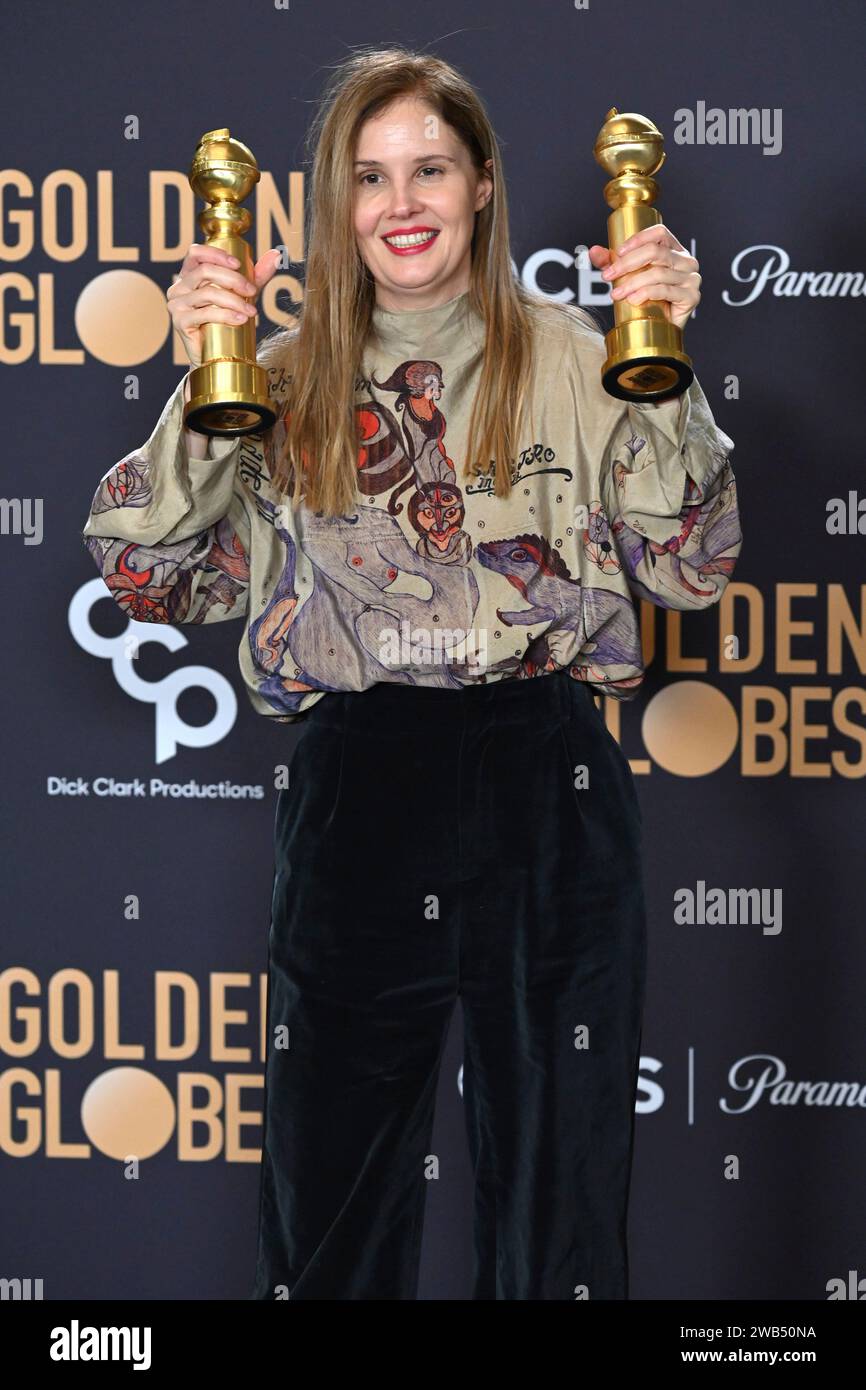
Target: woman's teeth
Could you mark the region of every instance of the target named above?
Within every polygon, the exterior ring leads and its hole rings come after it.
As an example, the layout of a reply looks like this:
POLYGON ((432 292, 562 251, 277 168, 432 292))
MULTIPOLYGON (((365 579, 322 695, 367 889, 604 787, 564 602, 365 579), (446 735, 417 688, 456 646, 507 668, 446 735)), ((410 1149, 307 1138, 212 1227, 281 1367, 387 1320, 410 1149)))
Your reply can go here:
POLYGON ((429 232, 401 235, 387 236, 383 239, 389 244, 399 248, 418 245, 433 239, 438 233, 434 231, 429 232))

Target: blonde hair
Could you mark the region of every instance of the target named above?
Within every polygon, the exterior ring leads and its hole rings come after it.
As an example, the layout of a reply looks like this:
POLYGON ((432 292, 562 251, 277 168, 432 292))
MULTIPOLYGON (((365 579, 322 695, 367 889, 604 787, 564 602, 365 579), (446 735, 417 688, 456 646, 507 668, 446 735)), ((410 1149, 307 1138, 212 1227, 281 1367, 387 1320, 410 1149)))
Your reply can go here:
MULTIPOLYGON (((485 324, 483 363, 469 424, 464 477, 489 469, 489 460, 495 459, 494 493, 506 497, 511 491, 511 468, 531 386, 534 366, 532 312, 544 308, 562 312, 565 307, 526 290, 512 270, 505 181, 498 142, 483 103, 469 81, 447 61, 395 46, 387 49, 360 48, 334 69, 307 137, 313 156, 308 203, 308 244, 303 304, 295 326, 275 330, 259 343, 258 358, 265 367, 280 368, 290 380, 284 441, 272 468, 272 480, 297 503, 303 491, 306 506, 327 516, 346 515, 356 505, 359 435, 355 415, 355 380, 371 325, 376 286, 356 246, 353 216, 354 162, 362 123, 404 96, 424 100, 459 136, 479 174, 491 159, 492 196, 475 217, 468 303, 485 324)), ((570 306, 564 311, 599 333, 603 330, 585 310, 570 306)))

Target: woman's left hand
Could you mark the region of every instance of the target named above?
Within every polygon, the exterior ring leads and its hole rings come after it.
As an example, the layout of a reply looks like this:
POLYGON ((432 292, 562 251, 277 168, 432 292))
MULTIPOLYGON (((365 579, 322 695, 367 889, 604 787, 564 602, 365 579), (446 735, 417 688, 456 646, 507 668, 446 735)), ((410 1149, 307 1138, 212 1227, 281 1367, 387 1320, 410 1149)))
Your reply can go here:
POLYGON ((660 223, 644 229, 625 240, 618 252, 612 255, 608 248, 598 245, 590 247, 588 253, 594 268, 602 270, 602 274, 611 286, 611 296, 614 302, 621 299, 636 306, 648 300, 662 301, 668 317, 677 327, 683 328, 701 299, 697 259, 689 254, 669 229, 660 223))

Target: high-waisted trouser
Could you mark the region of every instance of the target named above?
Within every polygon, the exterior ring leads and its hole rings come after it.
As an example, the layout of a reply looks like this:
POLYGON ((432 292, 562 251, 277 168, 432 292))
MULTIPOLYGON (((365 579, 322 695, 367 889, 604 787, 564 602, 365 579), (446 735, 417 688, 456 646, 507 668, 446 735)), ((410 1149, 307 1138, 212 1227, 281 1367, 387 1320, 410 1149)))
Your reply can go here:
POLYGON ((361 692, 329 693, 311 708, 276 809, 273 902, 269 941, 268 1038, 255 1299, 416 1299, 438 1069, 456 998, 461 998, 464 1023, 463 1101, 474 1180, 474 1299, 624 1299, 629 1296, 626 1227, 645 978, 646 942, 639 806, 631 770, 587 687, 562 671, 453 690, 383 683, 361 692))

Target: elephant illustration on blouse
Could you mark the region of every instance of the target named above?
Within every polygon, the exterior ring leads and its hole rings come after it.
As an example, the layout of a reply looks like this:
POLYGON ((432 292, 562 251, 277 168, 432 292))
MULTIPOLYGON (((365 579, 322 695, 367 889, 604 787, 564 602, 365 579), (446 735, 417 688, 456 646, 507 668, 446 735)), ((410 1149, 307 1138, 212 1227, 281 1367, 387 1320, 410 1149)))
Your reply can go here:
MULTIPOLYGON (((388 664, 395 636, 418 629, 443 635, 444 645, 459 649, 462 635, 470 631, 480 595, 476 578, 466 566, 439 564, 416 552, 397 521, 383 508, 374 508, 339 517, 321 517, 304 507, 297 510, 295 539, 280 523, 278 507, 259 497, 258 506, 271 521, 287 552, 283 571, 262 614, 251 624, 249 637, 254 664, 267 673, 261 692, 277 709, 296 710, 304 693, 310 689, 330 691, 349 687, 360 688, 379 680, 416 685, 409 660, 403 666, 388 664), (299 603, 296 545, 308 560, 313 589, 299 603)), ((438 663, 425 664, 424 684, 459 687, 462 664, 448 659, 447 651, 438 663)))

